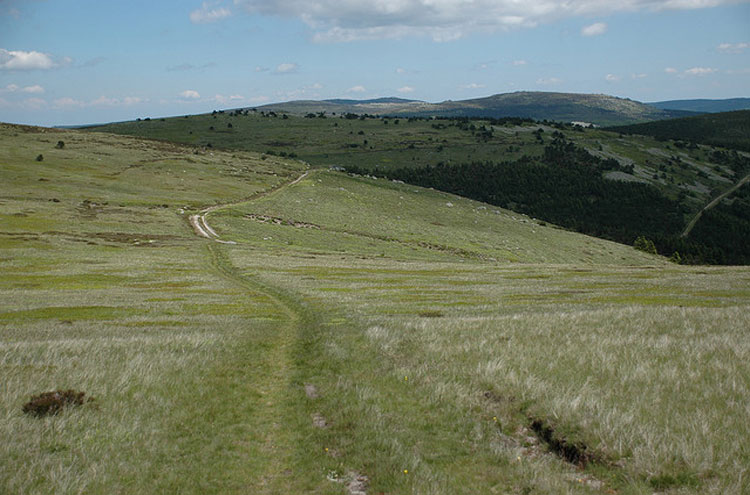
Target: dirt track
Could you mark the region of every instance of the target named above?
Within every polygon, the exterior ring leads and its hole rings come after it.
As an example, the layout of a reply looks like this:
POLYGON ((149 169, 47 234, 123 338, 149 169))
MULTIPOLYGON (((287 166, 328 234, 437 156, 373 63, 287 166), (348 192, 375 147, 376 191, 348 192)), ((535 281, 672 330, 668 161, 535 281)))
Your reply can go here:
POLYGON ((220 243, 229 244, 235 244, 235 242, 222 240, 215 230, 211 228, 206 219, 206 215, 214 211, 227 207, 255 200, 269 195, 285 187, 289 187, 298 183, 302 180, 307 177, 310 171, 306 171, 302 175, 291 181, 282 184, 274 188, 257 194, 251 197, 236 201, 212 206, 201 210, 199 214, 189 216, 189 221, 196 235, 213 240, 220 243))

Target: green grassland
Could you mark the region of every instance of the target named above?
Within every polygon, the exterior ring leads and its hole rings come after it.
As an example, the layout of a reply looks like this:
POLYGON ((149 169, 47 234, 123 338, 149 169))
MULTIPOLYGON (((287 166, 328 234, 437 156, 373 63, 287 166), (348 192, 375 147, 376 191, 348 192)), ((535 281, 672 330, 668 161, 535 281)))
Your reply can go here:
MULTIPOLYGON (((686 236, 680 234, 707 204, 739 183, 750 171, 750 154, 696 143, 686 138, 670 141, 657 136, 626 135, 599 129, 586 129, 568 124, 512 119, 410 119, 318 113, 305 117, 250 110, 217 111, 211 114, 119 123, 91 129, 202 146, 208 149, 247 150, 301 159, 316 167, 338 167, 364 174, 392 178, 485 201, 577 231, 627 244, 644 235, 654 241, 659 252, 667 257, 680 252, 682 261, 691 264, 749 264, 750 251, 738 242, 750 226, 747 208, 737 193, 725 198, 713 213, 700 216, 699 227, 686 236), (563 160, 563 146, 571 146, 575 149, 563 160)), ((742 128, 730 114, 716 114, 712 119, 728 118, 721 129, 742 128)), ((729 146, 743 143, 735 130, 732 138, 721 143, 729 146)))
MULTIPOLYGON (((307 168, 300 161, 244 150, 207 149, 99 133, 4 126, 0 126, 0 301, 0 368, 4 379, 0 394, 0 492, 7 493, 590 493, 741 493, 748 490, 748 428, 750 271, 745 268, 679 266, 619 244, 577 234, 513 212, 439 192, 389 181, 318 169, 291 185, 307 168), (60 388, 82 389, 97 400, 54 417, 36 418, 23 414, 22 405, 32 394, 60 388), (187 217, 216 204, 204 217, 224 244, 194 234, 187 217)), ((343 124, 397 127, 394 122, 336 120, 343 124)), ((324 166, 324 153, 315 157, 296 151, 300 158, 324 166)), ((471 135, 454 128, 434 131, 471 135)))
MULTIPOLYGON (((525 156, 539 156, 550 141, 552 133, 559 130, 549 125, 518 121, 497 125, 481 120, 476 121, 383 118, 347 119, 340 115, 329 115, 325 118, 309 118, 271 113, 226 111, 209 114, 126 122, 96 127, 90 130, 130 135, 198 146, 288 155, 292 154, 316 167, 349 166, 382 171, 405 167, 491 161, 513 161, 525 156), (542 128, 541 140, 534 132, 542 128)), ((613 158, 624 166, 633 165, 633 173, 607 173, 614 180, 636 181, 654 185, 671 199, 681 198, 687 209, 686 216, 695 213, 715 195, 731 187, 739 178, 727 164, 715 161, 711 146, 686 147, 644 136, 624 136, 603 130, 567 127, 561 129, 567 140, 601 158, 613 158)))

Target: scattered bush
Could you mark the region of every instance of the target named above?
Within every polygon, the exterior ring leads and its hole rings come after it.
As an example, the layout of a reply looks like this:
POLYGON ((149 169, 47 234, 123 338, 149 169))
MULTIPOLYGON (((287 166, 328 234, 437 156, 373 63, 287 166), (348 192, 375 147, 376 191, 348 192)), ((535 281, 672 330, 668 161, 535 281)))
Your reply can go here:
POLYGON ((38 162, 42 162, 44 158, 42 154, 40 154, 36 157, 36 161, 38 162))
POLYGON ((70 389, 68 390, 60 390, 42 393, 36 396, 32 396, 30 401, 23 406, 24 413, 40 417, 58 414, 63 408, 71 406, 80 406, 94 400, 92 397, 85 397, 85 392, 81 392, 70 389))
POLYGON ((64 141, 61 140, 57 142, 56 148, 59 149, 63 149, 65 145, 64 141))
POLYGON ((658 254, 655 245, 653 241, 643 236, 638 236, 634 242, 634 247, 639 250, 652 254, 658 254))

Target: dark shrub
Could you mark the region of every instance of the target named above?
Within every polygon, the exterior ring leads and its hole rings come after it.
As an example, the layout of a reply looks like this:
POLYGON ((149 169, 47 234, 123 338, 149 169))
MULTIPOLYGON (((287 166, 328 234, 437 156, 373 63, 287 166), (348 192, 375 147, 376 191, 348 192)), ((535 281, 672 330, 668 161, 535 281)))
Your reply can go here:
POLYGON ((23 412, 32 415, 39 417, 50 415, 55 415, 60 412, 63 408, 70 406, 79 406, 94 400, 92 397, 85 398, 85 393, 70 389, 68 390, 59 390, 51 392, 47 392, 31 397, 31 400, 23 406, 23 412))

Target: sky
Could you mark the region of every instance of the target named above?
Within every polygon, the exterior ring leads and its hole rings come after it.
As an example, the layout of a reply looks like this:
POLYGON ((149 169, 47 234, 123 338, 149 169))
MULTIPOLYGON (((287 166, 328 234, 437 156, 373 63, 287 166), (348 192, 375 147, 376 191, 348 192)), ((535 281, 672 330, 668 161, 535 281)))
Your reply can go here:
POLYGON ((400 97, 434 102, 467 99, 523 90, 608 94, 646 102, 680 99, 750 97, 750 0, 197 0, 0 0, 0 121, 47 126, 84 124, 199 113, 299 99, 400 97))

